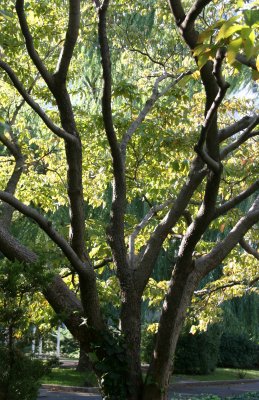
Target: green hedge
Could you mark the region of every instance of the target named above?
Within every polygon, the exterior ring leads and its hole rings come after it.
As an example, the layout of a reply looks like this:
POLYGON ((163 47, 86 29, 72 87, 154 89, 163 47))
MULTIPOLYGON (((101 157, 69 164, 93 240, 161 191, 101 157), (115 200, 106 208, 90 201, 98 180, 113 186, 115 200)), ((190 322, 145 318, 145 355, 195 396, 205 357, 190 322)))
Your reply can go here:
POLYGON ((247 336, 242 334, 238 335, 236 334, 224 333, 222 336, 219 351, 219 357, 218 366, 223 367, 247 369, 251 368, 255 368, 259 367, 259 345, 250 340, 247 336))
POLYGON ((174 366, 174 372, 186 374, 208 374, 214 371, 217 365, 219 351, 221 332, 218 325, 211 325, 207 331, 194 334, 184 333, 180 336, 176 350, 174 366))

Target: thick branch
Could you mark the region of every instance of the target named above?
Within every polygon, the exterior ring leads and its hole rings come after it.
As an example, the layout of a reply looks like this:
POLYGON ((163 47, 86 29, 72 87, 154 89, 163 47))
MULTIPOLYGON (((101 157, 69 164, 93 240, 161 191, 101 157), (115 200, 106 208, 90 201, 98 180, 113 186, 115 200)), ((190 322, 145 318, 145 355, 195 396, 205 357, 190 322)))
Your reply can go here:
POLYGON ((253 116, 246 116, 229 126, 220 130, 219 133, 219 141, 222 142, 230 137, 247 128, 252 123, 253 123, 255 117, 253 116))
POLYGON ((5 202, 9 204, 17 210, 23 214, 36 222, 39 226, 52 240, 62 251, 70 262, 77 272, 83 276, 87 274, 87 267, 79 258, 74 251, 67 242, 52 226, 50 222, 37 211, 34 209, 21 203, 20 201, 10 194, 2 191, 0 191, 0 199, 5 202))
POLYGON ((259 190, 259 180, 258 180, 252 184, 249 188, 242 192, 238 195, 230 200, 226 202, 215 210, 214 216, 213 220, 224 214, 235 207, 254 193, 258 190, 259 190))
MULTIPOLYGON (((89 336, 86 329, 86 326, 82 326, 82 318, 84 315, 84 311, 80 302, 76 295, 70 290, 68 288, 59 275, 56 275, 44 290, 44 295, 57 314, 62 316, 62 320, 66 325, 75 338, 79 340, 87 346, 89 346, 89 336)), ((18 260, 19 262, 33 265, 38 259, 36 254, 21 244, 8 232, 0 226, 0 250, 9 260, 13 261, 18 260)))
POLYGON ((251 59, 247 59, 243 54, 237 54, 236 56, 236 60, 242 64, 247 66, 257 71, 256 63, 255 59, 249 58, 251 59))
POLYGON ((74 137, 53 123, 53 122, 42 109, 39 104, 35 102, 25 89, 10 66, 6 63, 0 59, 0 67, 7 73, 13 84, 17 90, 21 95, 27 103, 40 117, 49 129, 55 134, 59 137, 64 139, 68 141, 77 140, 74 137))
POLYGON ((217 95, 212 103, 210 108, 207 113, 202 127, 200 136, 199 140, 195 149, 196 151, 201 157, 211 170, 217 173, 221 170, 221 165, 215 160, 213 158, 203 147, 210 129, 212 123, 217 113, 217 111, 225 95, 229 85, 224 79, 221 72, 222 64, 226 51, 225 49, 219 49, 216 56, 214 64, 213 73, 219 88, 217 95))
POLYGON ((242 217, 230 232, 221 242, 216 245, 210 253, 206 255, 201 257, 195 261, 195 267, 204 275, 205 275, 219 265, 226 257, 244 236, 248 231, 251 227, 259 221, 259 196, 257 198, 248 212, 244 217, 242 217))
POLYGON ((53 79, 51 75, 45 66, 34 46, 33 39, 30 32, 27 22, 26 17, 24 10, 24 0, 17 0, 16 3, 16 10, 21 28, 25 41, 27 50, 30 57, 48 86, 51 87, 53 82, 52 83, 53 79))
POLYGON ((239 243, 244 250, 249 254, 253 255, 258 261, 259 259, 259 252, 254 248, 247 242, 246 242, 244 238, 242 238, 239 242, 239 243))
POLYGON ((65 40, 65 43, 60 56, 60 61, 57 70, 55 74, 55 79, 64 82, 66 79, 69 67, 73 54, 74 49, 76 44, 79 32, 80 20, 80 0, 69 0, 69 18, 68 27, 65 40))
POLYGON ((241 135, 233 142, 223 148, 220 153, 221 159, 224 159, 228 154, 232 152, 236 149, 242 144, 250 138, 258 135, 258 132, 252 132, 253 128, 257 126, 259 123, 259 116, 255 116, 257 117, 254 117, 249 125, 241 135))
POLYGON ((3 134, 0 134, 0 140, 9 151, 14 157, 15 158, 19 157, 20 155, 16 146, 16 145, 3 134))
POLYGON ((203 168, 204 165, 201 160, 197 157, 193 162, 188 176, 185 183, 182 188, 168 213, 157 226, 151 235, 145 247, 136 272, 136 283, 139 287, 140 292, 143 290, 153 270, 155 263, 164 241, 182 215, 188 204, 194 192, 198 187, 206 175, 206 171, 203 168))
POLYGON ((0 250, 9 260, 14 261, 15 259, 21 262, 28 263, 33 263, 37 261, 37 255, 19 242, 2 226, 0 226, 0 250))
POLYGON ((123 271, 127 263, 127 254, 124 237, 124 219, 126 200, 126 193, 125 170, 122 156, 120 148, 114 128, 111 103, 112 95, 112 87, 111 64, 110 53, 106 27, 107 23, 107 13, 109 5, 109 0, 104 0, 101 7, 98 1, 96 2, 99 18, 98 30, 104 83, 102 102, 102 110, 104 126, 110 147, 113 161, 113 171, 114 181, 113 198, 111 216, 111 225, 107 231, 108 237, 119 272, 123 274, 125 279, 127 278, 123 271))
POLYGON ((212 0, 196 0, 187 14, 185 19, 182 25, 185 29, 188 29, 190 25, 191 26, 192 26, 197 18, 201 13, 205 7, 205 6, 209 4, 212 0))
POLYGON ((175 19, 178 26, 183 22, 186 16, 185 13, 181 0, 169 0, 169 5, 173 14, 175 19))

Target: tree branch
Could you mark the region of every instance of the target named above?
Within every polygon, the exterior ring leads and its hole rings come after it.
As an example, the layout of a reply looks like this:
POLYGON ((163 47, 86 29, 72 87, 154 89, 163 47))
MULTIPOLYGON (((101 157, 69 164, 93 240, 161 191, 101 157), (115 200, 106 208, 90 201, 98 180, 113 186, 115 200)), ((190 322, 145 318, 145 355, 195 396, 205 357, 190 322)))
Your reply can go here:
POLYGON ((205 276, 209 272, 219 265, 232 250, 239 242, 253 225, 259 221, 259 195, 246 215, 240 219, 237 223, 225 238, 220 242, 216 245, 210 253, 206 255, 201 257, 195 261, 195 268, 201 272, 205 276))
POLYGON ((194 294, 195 296, 202 297, 209 296, 214 293, 218 291, 226 289, 237 285, 241 285, 245 283, 241 281, 234 281, 220 286, 218 286, 214 288, 208 288, 200 290, 195 291, 194 294))
POLYGON ((60 59, 58 64, 57 71, 54 76, 55 76, 55 81, 65 82, 67 75, 69 67, 73 54, 74 49, 76 44, 79 32, 80 20, 80 0, 69 0, 69 19, 64 46, 60 55, 60 59))
POLYGON ((167 86, 160 92, 159 92, 158 88, 160 83, 164 80, 168 78, 173 78, 172 75, 166 73, 158 77, 155 82, 152 90, 152 94, 146 102, 144 108, 140 112, 138 116, 131 124, 126 132, 123 136, 121 143, 121 150, 124 160, 126 156, 126 150, 128 143, 131 139, 133 135, 145 119, 147 115, 150 111, 157 100, 163 96, 166 93, 174 86, 184 77, 193 73, 193 71, 188 71, 181 74, 176 78, 175 78, 173 82, 167 86))
POLYGON ((169 0, 169 5, 174 16, 177 26, 180 26, 186 17, 184 9, 182 5, 182 1, 180 0, 169 0))
POLYGON ((244 250, 249 254, 253 255, 258 261, 259 259, 259 252, 254 248, 247 242, 246 242, 244 238, 240 238, 242 239, 239 242, 239 243, 244 250))
POLYGON ((98 264, 94 266, 94 270, 96 270, 103 267, 107 265, 113 261, 113 259, 109 257, 110 258, 106 258, 98 264))
POLYGON ((8 75, 12 82, 14 86, 24 99, 27 103, 40 117, 48 128, 55 134, 59 137, 67 141, 76 141, 77 139, 53 123, 53 122, 47 115, 39 105, 39 104, 34 101, 23 86, 10 66, 2 60, 0 58, 0 66, 8 75))
POLYGON ((226 146, 221 150, 220 155, 221 159, 223 159, 230 153, 236 149, 242 144, 250 138, 255 136, 259 133, 258 132, 254 132, 254 133, 251 132, 255 126, 256 127, 259 123, 259 116, 255 116, 252 120, 248 127, 245 130, 240 136, 239 138, 238 138, 233 142, 226 146))
POLYGON ((153 206, 138 225, 135 228, 133 232, 129 237, 129 255, 130 263, 132 267, 134 266, 135 256, 135 242, 136 238, 142 229, 144 229, 147 225, 150 220, 155 214, 156 213, 164 209, 171 204, 175 200, 171 198, 162 204, 153 206))
POLYGON ((65 239, 53 228, 51 223, 36 210, 20 202, 20 201, 10 194, 2 191, 0 191, 0 199, 5 202, 9 204, 17 210, 23 214, 36 222, 39 226, 62 251, 67 258, 78 273, 83 276, 87 275, 89 266, 83 263, 65 239))
POLYGON ((39 55, 35 49, 32 36, 31 35, 24 10, 24 0, 16 0, 16 10, 18 17, 23 36, 24 36, 25 41, 27 50, 30 57, 33 62, 37 68, 43 78, 49 87, 52 88, 53 80, 53 78, 45 66, 39 55))
POLYGON ((215 161, 207 151, 203 147, 205 142, 211 125, 219 107, 225 95, 227 90, 230 86, 224 79, 221 72, 222 64, 226 53, 226 49, 218 49, 214 63, 213 74, 219 87, 217 95, 214 100, 211 106, 206 115, 205 120, 202 127, 200 137, 198 142, 196 146, 195 145, 195 150, 200 156, 210 169, 216 173, 221 170, 221 166, 219 162, 215 161))
POLYGON ((5 256, 12 261, 17 260, 21 262, 28 263, 33 263, 37 261, 37 255, 19 242, 9 233, 7 229, 2 226, 0 226, 0 250, 4 255, 5 256))
POLYGON ((200 158, 196 157, 191 166, 190 171, 185 183, 180 191, 171 208, 161 222, 157 226, 151 235, 141 255, 141 257, 138 263, 137 270, 135 274, 136 278, 136 283, 139 287, 140 292, 144 289, 154 267, 155 263, 164 241, 182 215, 188 205, 193 194, 203 180, 206 175, 206 171, 203 167, 204 165, 200 158))
POLYGON ((9 151, 14 157, 15 159, 20 156, 20 155, 16 146, 16 145, 3 134, 0 134, 0 140, 9 151))
POLYGON ((255 117, 256 116, 246 116, 241 119, 233 124, 227 127, 220 130, 219 131, 219 141, 222 142, 230 137, 247 128, 253 121, 255 117))
POLYGON ((104 87, 103 85, 102 108, 103 119, 106 135, 110 146, 113 163, 113 173, 114 179, 113 198, 111 216, 111 224, 107 230, 109 242, 111 246, 118 271, 123 274, 123 275, 126 280, 126 275, 123 271, 127 264, 127 254, 124 233, 124 218, 126 202, 126 191, 125 168, 120 148, 114 128, 111 103, 112 95, 111 59, 107 34, 107 13, 109 5, 109 0, 104 0, 101 7, 99 0, 95 1, 99 17, 98 29, 103 75, 104 87))
POLYGON ((184 21, 181 24, 184 29, 188 29, 189 27, 189 26, 193 25, 198 16, 199 16, 205 7, 205 6, 209 4, 212 0, 196 0, 187 14, 184 21))
POLYGON ((247 66, 257 71, 256 63, 255 59, 249 58, 251 59, 247 59, 243 54, 237 54, 236 56, 236 60, 242 64, 247 66))
POLYGON ((258 190, 259 190, 259 179, 252 184, 249 188, 242 192, 234 198, 226 202, 215 210, 214 216, 213 219, 215 219, 222 215, 226 213, 230 210, 234 208, 239 204, 250 196, 258 190))

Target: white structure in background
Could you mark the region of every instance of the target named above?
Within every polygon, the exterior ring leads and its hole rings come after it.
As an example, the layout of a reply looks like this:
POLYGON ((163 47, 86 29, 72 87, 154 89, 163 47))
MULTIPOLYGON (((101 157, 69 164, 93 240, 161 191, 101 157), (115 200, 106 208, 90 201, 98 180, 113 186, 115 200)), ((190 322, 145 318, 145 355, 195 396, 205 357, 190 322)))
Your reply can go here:
POLYGON ((41 358, 42 355, 42 349, 43 343, 41 335, 39 339, 38 349, 38 353, 41 358))
POLYGON ((61 337, 60 332, 60 325, 58 325, 57 331, 57 335, 56 350, 56 355, 59 359, 60 357, 60 335, 61 337))
POLYGON ((36 327, 34 324, 32 327, 32 354, 35 354, 36 346, 36 341, 35 337, 36 333, 36 327))

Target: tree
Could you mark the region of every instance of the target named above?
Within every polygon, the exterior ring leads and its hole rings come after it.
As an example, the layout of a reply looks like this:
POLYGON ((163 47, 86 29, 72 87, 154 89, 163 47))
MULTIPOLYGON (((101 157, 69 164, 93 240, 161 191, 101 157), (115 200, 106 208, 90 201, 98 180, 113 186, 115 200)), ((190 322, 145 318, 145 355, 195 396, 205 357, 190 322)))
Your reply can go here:
MULTIPOLYGON (((230 84, 224 78, 225 73, 231 79, 234 70, 246 79, 251 68, 255 79, 258 73, 254 57, 256 51, 254 28, 258 25, 256 12, 251 8, 243 11, 234 7, 231 1, 223 3, 199 0, 184 8, 182 1, 168 1, 174 20, 163 2, 148 2, 144 9, 142 2, 137 1, 132 5, 118 0, 111 6, 109 0, 86 5, 78 0, 60 1, 54 3, 17 0, 13 11, 13 2, 3 2, 1 20, 6 28, 1 35, 2 54, 0 61, 4 89, 8 84, 7 101, 14 87, 22 97, 22 103, 2 105, 4 119, 0 134, 3 150, 5 176, 0 194, 3 203, 0 230, 0 250, 11 261, 17 260, 30 266, 58 263, 60 267, 68 266, 79 278, 80 300, 57 272, 43 289, 45 297, 92 360, 105 398, 135 400, 165 399, 176 345, 192 295, 204 277, 232 256, 232 251, 240 244, 252 256, 259 257, 252 243, 253 227, 259 220, 259 199, 256 195, 259 185, 256 175, 257 134, 258 116, 250 112, 249 105, 240 100, 226 97, 230 84), (142 296, 163 246, 167 246, 170 240, 175 240, 178 251, 162 309, 153 357, 144 383, 141 374, 140 353, 142 296), (110 254, 120 285, 120 330, 110 330, 100 304, 97 270, 110 261, 110 254), (35 251, 17 240, 12 233, 12 221, 17 218, 15 210, 33 220, 50 240, 50 251, 57 257, 41 260, 35 251), (105 236, 103 226, 95 243, 91 235, 91 221, 86 218, 86 204, 103 205, 112 180, 112 202, 109 222, 105 236), (133 228, 126 207, 136 197, 144 198, 145 206, 150 208, 144 218, 133 228), (53 220, 54 211, 63 205, 69 208, 69 235, 60 221, 53 220), (225 236, 220 242, 208 244, 205 236, 212 229, 225 230, 225 236), (101 76, 103 83, 100 120, 98 104, 101 76), (253 199, 250 209, 244 210, 240 206, 245 199, 253 199), (97 264, 96 257, 100 249, 109 256, 97 264), (16 163, 10 175, 10 155, 16 163), (96 193, 103 192, 101 201, 95 200, 96 193), (42 194, 37 183, 35 179, 42 181, 42 194), (65 164, 67 164, 67 177, 64 183, 65 164), (61 177, 58 185, 55 180, 58 173, 61 177), (60 25, 56 24, 56 17, 60 15, 60 25), (17 22, 21 28, 17 36, 17 22), (68 24, 63 17, 68 13, 68 24), (134 77, 139 76, 138 86, 134 77), (25 129, 30 139, 23 134, 25 129)), ((258 280, 258 269, 253 273, 249 269, 242 277, 242 284, 254 285, 258 280)))

